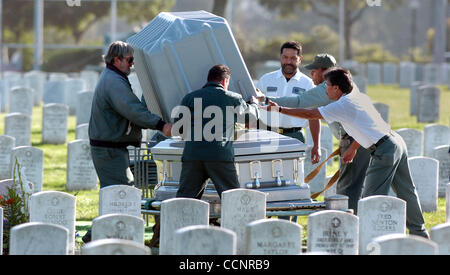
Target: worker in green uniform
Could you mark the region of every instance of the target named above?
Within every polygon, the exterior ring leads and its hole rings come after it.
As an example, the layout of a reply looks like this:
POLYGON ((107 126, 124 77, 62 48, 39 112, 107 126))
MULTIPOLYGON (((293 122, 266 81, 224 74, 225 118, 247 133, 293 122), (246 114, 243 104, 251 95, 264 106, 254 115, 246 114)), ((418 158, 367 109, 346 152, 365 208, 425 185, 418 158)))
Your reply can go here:
MULTIPOLYGON (((257 104, 247 104, 241 95, 227 90, 229 85, 231 71, 226 65, 216 65, 209 70, 207 84, 202 88, 188 94, 182 99, 181 106, 189 110, 189 129, 183 129, 182 137, 186 140, 182 158, 182 169, 177 197, 194 198, 200 199, 206 186, 206 181, 209 177, 215 186, 217 192, 220 197, 223 191, 240 187, 234 162, 234 151, 233 144, 235 122, 245 121, 245 117, 256 122, 259 115, 257 104), (208 131, 208 126, 214 119, 218 123, 208 131)), ((186 117, 177 117, 176 121, 182 119, 186 120, 186 117)))

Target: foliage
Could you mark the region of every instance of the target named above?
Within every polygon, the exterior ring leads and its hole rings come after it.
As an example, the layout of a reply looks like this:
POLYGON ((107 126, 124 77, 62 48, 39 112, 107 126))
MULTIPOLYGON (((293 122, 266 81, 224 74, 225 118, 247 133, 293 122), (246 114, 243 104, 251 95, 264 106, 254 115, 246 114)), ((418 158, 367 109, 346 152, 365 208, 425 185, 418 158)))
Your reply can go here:
POLYGON ((7 254, 9 250, 10 231, 12 227, 29 221, 28 200, 28 196, 25 191, 24 183, 23 183, 20 171, 20 165, 16 159, 13 172, 13 182, 12 187, 8 188, 8 193, 5 198, 0 195, 0 205, 3 209, 3 254, 7 254), (19 177, 16 181, 16 174, 19 177))
POLYGON ((66 49, 64 50, 59 50, 47 51, 44 56, 44 63, 42 67, 42 71, 55 72, 53 71, 64 72, 79 72, 84 68, 86 64, 98 64, 102 62, 102 50, 76 49, 66 49))
MULTIPOLYGON (((266 0, 259 0, 260 4, 270 11, 277 10, 280 12, 281 17, 290 19, 289 18, 296 15, 296 9, 298 8, 307 11, 311 10, 317 15, 328 19, 337 26, 339 23, 339 0, 282 0, 278 1, 266 0)), ((352 30, 353 25, 361 19, 365 11, 370 7, 366 1, 356 0, 346 0, 344 3, 344 19, 343 19, 345 27, 344 33, 345 41, 345 59, 353 59, 352 30)), ((400 6, 404 3, 404 0, 390 0, 384 1, 382 7, 388 9, 394 9, 400 6)))
POLYGON ((175 2, 174 0, 139 0, 141 1, 127 2, 118 2, 118 15, 123 18, 124 18, 130 23, 148 23, 156 16, 161 12, 166 11, 170 11, 175 2))
MULTIPOLYGON (((331 28, 326 25, 318 25, 311 29, 310 34, 300 33, 292 33, 288 36, 277 36, 270 40, 261 39, 251 43, 247 43, 244 35, 237 31, 235 35, 238 44, 249 70, 251 75, 254 75, 260 65, 266 61, 271 60, 279 60, 280 56, 280 47, 286 41, 290 40, 301 41, 303 49, 303 64, 312 61, 315 55, 319 53, 329 53, 337 58, 339 50, 338 35, 331 28)), ((362 45, 358 42, 352 39, 352 44, 355 54, 354 60, 361 63, 374 62, 399 62, 398 58, 384 48, 382 44, 368 44, 362 45)), ((416 52, 416 60, 427 60, 421 56, 422 52, 416 52)))

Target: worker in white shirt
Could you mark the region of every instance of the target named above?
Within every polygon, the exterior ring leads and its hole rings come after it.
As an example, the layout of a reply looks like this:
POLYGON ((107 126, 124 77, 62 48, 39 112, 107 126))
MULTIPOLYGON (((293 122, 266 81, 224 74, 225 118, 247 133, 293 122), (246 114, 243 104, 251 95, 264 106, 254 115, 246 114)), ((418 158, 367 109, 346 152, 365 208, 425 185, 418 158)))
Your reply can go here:
POLYGON ((377 195, 387 195, 390 187, 396 192, 397 196, 406 202, 406 225, 411 234, 429 238, 426 228, 418 195, 409 170, 407 149, 404 141, 380 116, 367 95, 352 91, 353 87, 351 74, 347 70, 340 68, 330 70, 324 75, 327 85, 327 94, 330 99, 336 101, 331 104, 310 110, 306 109, 281 107, 269 100, 269 106, 259 107, 285 114, 308 119, 325 119, 328 123, 339 122, 350 136, 355 140, 343 156, 342 161, 351 162, 355 156, 358 148, 362 146, 371 152, 371 159, 366 172, 362 197, 377 195))
MULTIPOLYGON (((315 87, 313 80, 298 70, 303 58, 302 53, 302 46, 297 41, 288 41, 281 46, 280 57, 281 68, 279 70, 265 74, 259 80, 255 86, 268 97, 279 97, 294 96, 311 89, 315 87)), ((272 128, 276 128, 280 134, 298 139, 304 143, 305 139, 301 130, 307 126, 307 120, 299 118, 288 116, 281 114, 278 121, 270 121, 270 115, 261 114, 260 118, 262 122, 267 125, 269 130, 272 128)), ((320 120, 310 120, 309 123, 314 145, 312 152, 313 163, 317 163, 320 159, 320 145, 319 141, 320 135, 320 120)))

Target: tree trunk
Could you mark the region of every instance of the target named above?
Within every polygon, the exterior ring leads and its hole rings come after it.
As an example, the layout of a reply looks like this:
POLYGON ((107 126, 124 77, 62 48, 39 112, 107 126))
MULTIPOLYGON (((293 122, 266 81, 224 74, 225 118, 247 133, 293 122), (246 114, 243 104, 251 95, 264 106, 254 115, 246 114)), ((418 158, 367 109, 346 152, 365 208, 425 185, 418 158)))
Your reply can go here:
POLYGON ((214 0, 213 8, 212 13, 218 16, 223 17, 225 16, 225 11, 227 4, 227 0, 214 0))

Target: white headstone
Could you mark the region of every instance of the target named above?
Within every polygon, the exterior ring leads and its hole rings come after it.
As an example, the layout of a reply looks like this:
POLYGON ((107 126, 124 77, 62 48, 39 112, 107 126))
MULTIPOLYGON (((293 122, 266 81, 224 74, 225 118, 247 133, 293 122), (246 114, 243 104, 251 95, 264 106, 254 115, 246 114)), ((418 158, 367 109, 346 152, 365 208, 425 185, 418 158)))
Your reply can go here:
POLYGON ((247 224, 246 235, 247 243, 246 250, 248 255, 296 255, 301 254, 302 250, 301 244, 302 242, 302 229, 300 225, 286 220, 276 219, 265 219, 259 220, 247 224))
POLYGON ((134 241, 141 244, 144 244, 144 220, 139 217, 123 214, 106 214, 108 215, 103 215, 96 218, 92 221, 92 239, 93 241, 101 239, 120 239, 134 241))
POLYGON ((20 165, 20 168, 22 173, 22 177, 24 177, 29 181, 33 183, 34 187, 33 193, 42 191, 43 179, 43 170, 44 154, 42 149, 34 147, 28 146, 21 146, 13 148, 11 155, 11 164, 10 168, 12 176, 14 171, 14 166, 16 159, 20 165))
POLYGON ((432 227, 430 230, 430 236, 431 240, 438 244, 439 251, 439 255, 450 255, 450 223, 445 223, 432 227))
POLYGON ((386 84, 396 84, 397 82, 397 65, 393 63, 387 62, 383 64, 383 83, 386 84))
POLYGON ((372 196, 359 200, 358 205, 359 229, 359 254, 366 255, 372 253, 371 248, 368 246, 372 239, 379 236, 396 233, 406 233, 406 202, 397 198, 389 196, 372 196))
POLYGON ((246 225, 251 222, 266 218, 266 194, 260 191, 243 189, 233 189, 222 192, 221 215, 221 227, 229 229, 237 233, 237 254, 240 255, 245 254, 246 250, 246 225))
POLYGON ((33 97, 33 102, 34 106, 39 106, 43 98, 44 89, 44 85, 46 76, 44 72, 40 71, 31 71, 24 74, 24 80, 25 84, 28 88, 32 88, 34 90, 33 97))
POLYGON ((84 123, 76 126, 76 139, 89 139, 88 131, 89 125, 88 123, 84 123))
POLYGON ((36 193, 31 196, 29 201, 30 215, 30 222, 40 222, 60 225, 68 229, 69 235, 69 253, 74 254, 75 231, 76 211, 76 197, 67 193, 56 191, 44 191, 36 193))
POLYGON ((99 194, 99 216, 103 215, 116 213, 132 215, 137 217, 141 217, 141 190, 131 186, 123 185, 114 185, 101 188, 99 194))
POLYGON ((421 86, 423 86, 423 83, 421 82, 413 82, 410 89, 410 115, 412 116, 416 116, 418 113, 417 108, 418 110, 418 91, 421 86))
POLYGON ((0 207, 0 255, 3 255, 3 209, 4 208, 0 207))
POLYGON ((325 210, 308 215, 308 227, 307 248, 308 252, 325 252, 342 255, 358 255, 358 228, 359 224, 357 216, 342 211, 330 210, 325 210))
POLYGON ((100 240, 92 241, 84 245, 81 249, 81 254, 84 255, 151 255, 151 251, 150 248, 142 244, 133 241, 118 239, 102 239, 100 240))
POLYGON ((381 80, 381 68, 380 64, 376 63, 368 63, 367 66, 367 80, 369 85, 376 85, 380 84, 381 80))
MULTIPOLYGON (((323 167, 322 168, 316 176, 308 183, 310 187, 310 192, 314 193, 322 191, 325 186, 327 165, 323 167)), ((311 152, 312 146, 308 146, 308 147, 306 151, 306 158, 304 161, 304 173, 305 177, 310 173, 319 165, 320 165, 320 162, 316 164, 312 164, 311 159, 311 152)), ((328 150, 322 147, 321 148, 322 159, 328 157, 328 150)))
POLYGON ((367 79, 362 75, 355 75, 357 76, 353 76, 353 80, 356 85, 361 93, 367 94, 367 79))
POLYGON ((430 158, 426 157, 413 157, 408 159, 410 170, 411 175, 419 197, 421 206, 424 212, 432 212, 437 211, 438 197, 439 169, 439 162, 435 159, 430 158))
POLYGON ((450 146, 449 145, 445 146, 440 146, 435 148, 431 157, 439 161, 439 175, 438 196, 441 197, 445 197, 446 191, 446 186, 450 179, 450 146))
POLYGON ((66 73, 56 72, 52 72, 48 73, 48 81, 63 81, 67 80, 68 76, 66 73))
POLYGON ((236 233, 227 229, 214 226, 204 225, 193 225, 181 228, 175 231, 175 255, 236 255, 236 233))
POLYGON ((390 234, 375 238, 369 245, 372 249, 371 255, 437 255, 438 251, 438 247, 437 244, 430 240, 420 237, 412 235, 398 234, 390 234))
POLYGON ((424 156, 431 157, 434 149, 440 146, 450 145, 450 127, 443 125, 435 124, 431 124, 424 127, 424 156))
POLYGON ((68 109, 67 105, 63 104, 51 103, 43 106, 42 132, 42 140, 43 144, 62 144, 66 143, 68 128, 68 109))
POLYGON ((9 112, 12 113, 22 113, 27 115, 32 116, 34 103, 33 95, 33 91, 31 88, 21 87, 16 86, 10 91, 9 112))
POLYGON ((446 186, 446 222, 450 222, 450 183, 447 183, 446 186))
POLYGON ((175 235, 176 230, 187 226, 196 225, 208 225, 209 221, 209 203, 199 200, 187 198, 175 198, 166 200, 161 203, 160 230, 160 242, 159 255, 171 255, 175 254, 176 247, 175 240, 176 240, 175 235))
POLYGON ((67 177, 66 182, 67 190, 71 191, 78 190, 87 190, 96 189, 98 180, 97 175, 92 159, 90 148, 89 140, 85 139, 81 140, 75 140, 68 143, 67 148, 67 177))
POLYGON ((8 195, 8 189, 10 189, 14 184, 14 180, 12 179, 3 179, 5 180, 0 180, 0 196, 4 197, 8 195))
POLYGON ((10 246, 9 251, 10 255, 65 255, 69 254, 69 230, 63 226, 54 224, 37 222, 29 222, 12 227, 10 233, 10 246))
POLYGON ((66 101, 65 103, 69 108, 69 115, 76 115, 76 111, 78 99, 78 93, 85 90, 86 88, 86 84, 84 80, 80 78, 69 78, 71 79, 67 79, 64 83, 66 97, 66 101))
POLYGON ((92 91, 82 91, 78 93, 77 97, 76 118, 77 125, 83 124, 85 123, 89 123, 91 112, 92 102, 94 94, 94 92, 92 91))
POLYGON ((15 138, 8 136, 4 135, 0 135, 0 180, 12 178, 10 167, 11 159, 11 155, 12 151, 15 146, 15 138))
POLYGON ((389 105, 383 103, 377 102, 373 103, 373 104, 376 110, 378 111, 385 122, 389 123, 389 116, 390 112, 389 105))
POLYGON ((441 66, 438 64, 434 63, 430 63, 425 65, 425 69, 424 80, 425 83, 431 85, 440 85, 441 83, 441 66))
POLYGON ((0 79, 0 112, 9 112, 9 105, 8 107, 9 101, 9 93, 7 89, 6 79, 0 79))
POLYGON ((418 102, 417 113, 417 121, 424 123, 431 123, 439 121, 440 117, 440 105, 441 91, 438 87, 430 86, 421 86, 417 91, 417 98, 418 102))
POLYGON ((31 146, 31 117, 28 115, 20 113, 12 113, 5 116, 4 121, 5 119, 5 125, 4 134, 16 138, 15 146, 31 146))
POLYGON ((403 139, 407 147, 408 155, 409 157, 422 156, 423 146, 424 135, 422 131, 415 129, 404 128, 397 130, 397 132, 403 139))
POLYGON ((44 91, 43 100, 44 104, 53 103, 67 104, 66 103, 65 83, 66 79, 62 80, 50 80, 44 83, 44 91))
POLYGON ((401 88, 410 88, 416 78, 416 66, 414 63, 410 62, 401 62, 400 65, 400 75, 399 84, 401 88))
POLYGON ((86 83, 86 89, 93 90, 95 90, 97 82, 99 77, 99 73, 95 71, 85 70, 80 72, 80 76, 86 83))
POLYGON ((1 105, 1 112, 5 112, 8 113, 9 111, 9 100, 10 92, 14 87, 19 86, 23 86, 24 84, 22 80, 21 74, 17 72, 7 71, 3 73, 3 78, 1 88, 1 99, 0 97, 1 105))

